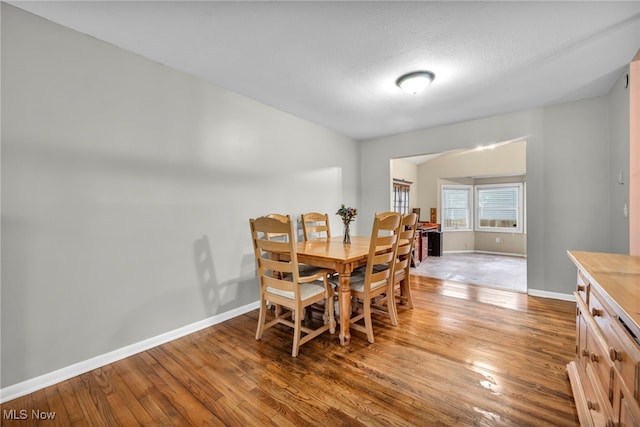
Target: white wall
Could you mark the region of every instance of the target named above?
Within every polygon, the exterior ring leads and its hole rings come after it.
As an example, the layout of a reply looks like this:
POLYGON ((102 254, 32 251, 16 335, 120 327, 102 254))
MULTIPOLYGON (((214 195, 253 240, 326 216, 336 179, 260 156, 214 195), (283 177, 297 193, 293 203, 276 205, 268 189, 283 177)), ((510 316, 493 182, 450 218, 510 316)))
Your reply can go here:
MULTIPOLYGON (((359 207, 359 143, 320 127, 39 18, 2 3, 2 228, 1 387, 5 387, 257 301, 258 296, 248 219, 271 212, 298 214, 310 210, 333 213, 343 203, 359 207)), ((331 214, 334 228, 340 229, 339 218, 331 214)))
MULTIPOLYGON (((609 215, 609 160, 607 96, 578 102, 559 105, 545 109, 542 130, 544 144, 540 146, 533 145, 531 150, 542 153, 542 162, 535 166, 528 162, 528 244, 528 268, 539 274, 533 283, 557 287, 569 293, 575 286, 575 266, 565 262, 567 249, 608 252, 610 248, 609 215), (531 172, 542 175, 542 188, 532 186, 531 172), (532 188, 543 191, 531 194, 532 188)), ((529 286, 537 289, 531 282, 531 271, 528 272, 529 286)))
POLYGON ((575 286, 575 269, 566 256, 566 250, 573 249, 600 251, 608 251, 610 247, 609 232, 609 152, 608 119, 609 97, 599 97, 560 105, 497 116, 367 141, 362 144, 362 162, 368 166, 362 169, 362 209, 364 218, 388 205, 388 158, 439 152, 462 148, 470 148, 486 143, 523 139, 527 140, 527 225, 528 285, 530 293, 549 295, 570 295, 575 286))

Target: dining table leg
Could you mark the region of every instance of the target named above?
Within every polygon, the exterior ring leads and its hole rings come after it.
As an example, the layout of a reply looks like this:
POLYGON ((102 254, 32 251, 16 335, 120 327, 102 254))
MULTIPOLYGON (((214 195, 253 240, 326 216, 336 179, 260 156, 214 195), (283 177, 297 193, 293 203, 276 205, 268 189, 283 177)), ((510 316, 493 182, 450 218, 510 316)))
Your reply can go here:
POLYGON ((351 301, 350 278, 350 271, 341 271, 339 274, 339 288, 338 292, 339 300, 339 309, 340 331, 339 336, 341 345, 348 345, 350 341, 349 323, 351 315, 351 301))

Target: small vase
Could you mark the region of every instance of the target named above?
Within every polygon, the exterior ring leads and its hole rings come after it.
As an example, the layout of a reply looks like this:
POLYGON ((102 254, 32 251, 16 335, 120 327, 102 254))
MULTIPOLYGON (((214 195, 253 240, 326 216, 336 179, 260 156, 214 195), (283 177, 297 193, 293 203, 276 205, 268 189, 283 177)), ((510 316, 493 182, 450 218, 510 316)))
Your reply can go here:
POLYGON ((350 227, 349 223, 345 223, 344 226, 344 232, 343 243, 345 244, 349 244, 351 243, 350 232, 350 227))

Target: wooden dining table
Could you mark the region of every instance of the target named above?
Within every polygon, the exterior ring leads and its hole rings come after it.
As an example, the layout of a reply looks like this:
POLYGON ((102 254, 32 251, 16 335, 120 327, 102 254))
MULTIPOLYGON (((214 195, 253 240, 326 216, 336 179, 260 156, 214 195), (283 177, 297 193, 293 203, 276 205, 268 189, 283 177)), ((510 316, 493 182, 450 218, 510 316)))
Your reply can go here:
POLYGON ((349 321, 351 310, 351 300, 350 277, 354 269, 366 264, 370 245, 371 237, 351 236, 351 244, 344 244, 342 235, 327 238, 314 239, 297 243, 296 249, 299 262, 305 264, 337 271, 339 279, 338 293, 339 299, 339 312, 340 328, 339 337, 341 345, 346 345, 350 342, 349 321))

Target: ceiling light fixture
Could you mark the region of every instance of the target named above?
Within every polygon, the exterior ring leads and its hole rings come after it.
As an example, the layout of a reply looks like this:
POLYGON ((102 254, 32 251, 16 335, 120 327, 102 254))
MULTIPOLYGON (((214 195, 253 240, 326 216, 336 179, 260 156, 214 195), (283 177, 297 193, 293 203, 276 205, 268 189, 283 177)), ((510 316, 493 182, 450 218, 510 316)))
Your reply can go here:
POLYGON ((435 74, 429 71, 416 71, 403 75, 396 80, 396 85, 408 94, 415 95, 425 90, 435 78, 435 74))

